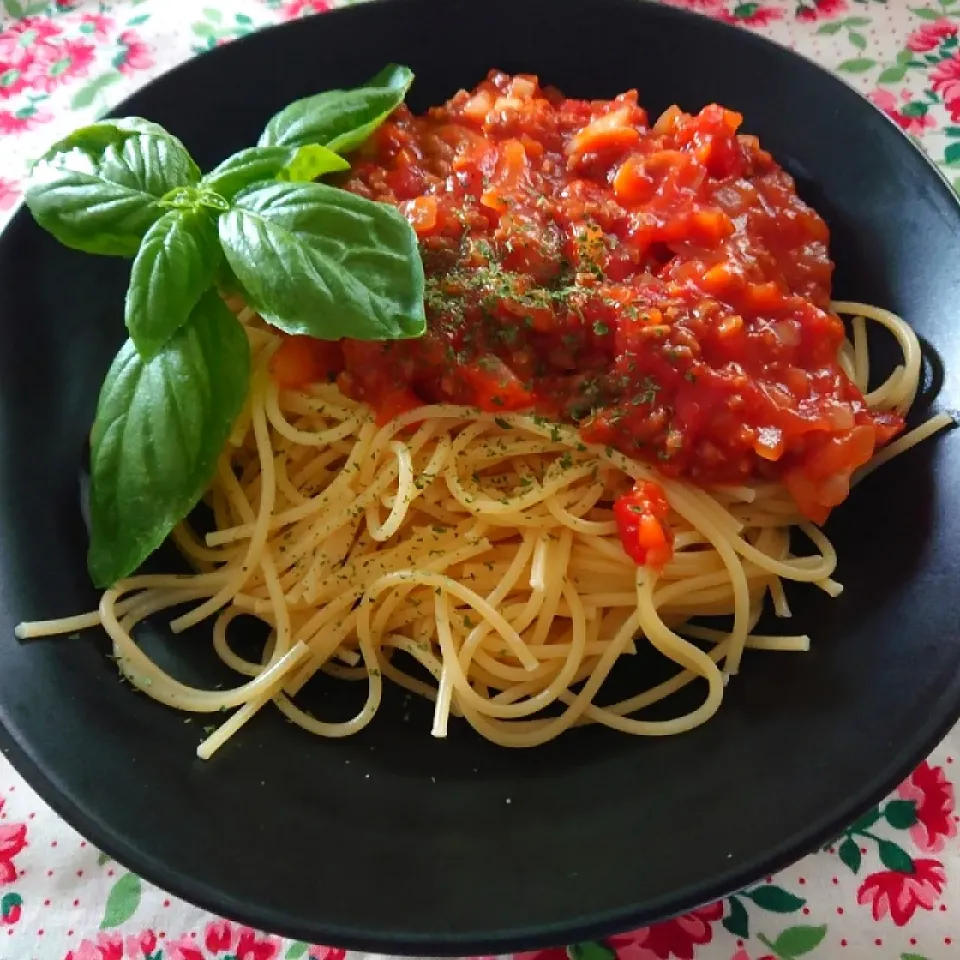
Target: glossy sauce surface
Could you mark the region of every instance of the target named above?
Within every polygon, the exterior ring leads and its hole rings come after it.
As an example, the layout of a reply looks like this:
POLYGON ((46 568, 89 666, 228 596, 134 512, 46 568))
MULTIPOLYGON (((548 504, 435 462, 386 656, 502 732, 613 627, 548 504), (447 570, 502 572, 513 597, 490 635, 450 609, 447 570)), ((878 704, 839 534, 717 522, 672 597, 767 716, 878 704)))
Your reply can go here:
POLYGON ((672 107, 656 120, 648 118, 633 90, 607 102, 569 99, 529 78, 493 72, 475 91, 461 93, 419 118, 401 106, 356 156, 346 189, 399 207, 419 235, 427 279, 428 332, 422 339, 390 342, 290 343, 274 369, 283 383, 330 374, 350 396, 369 402, 383 420, 424 402, 467 403, 489 411, 523 410, 577 424, 585 440, 608 445, 702 486, 776 479, 784 481, 804 514, 819 523, 848 495, 850 474, 904 426, 896 414, 873 414, 835 360, 844 326, 829 310, 831 273, 827 225, 796 194, 792 180, 753 137, 738 134, 741 116, 714 104, 692 117, 672 107))

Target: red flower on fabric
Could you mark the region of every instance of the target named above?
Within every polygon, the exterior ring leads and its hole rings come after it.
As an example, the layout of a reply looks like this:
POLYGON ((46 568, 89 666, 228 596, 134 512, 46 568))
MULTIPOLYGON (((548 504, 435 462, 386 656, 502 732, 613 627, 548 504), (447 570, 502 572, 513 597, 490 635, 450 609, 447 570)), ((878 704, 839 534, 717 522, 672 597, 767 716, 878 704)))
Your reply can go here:
POLYGON ((5 884, 14 881, 18 874, 13 858, 23 850, 26 845, 26 839, 27 829, 24 823, 4 824, 0 827, 0 884, 5 884))
POLYGON ((944 38, 958 34, 958 26, 946 18, 941 18, 933 22, 921 26, 910 35, 906 45, 908 49, 914 52, 923 53, 937 49, 944 38))
POLYGON ((75 949, 68 952, 63 960, 124 960, 124 944, 122 935, 102 932, 97 935, 96 940, 83 940, 75 949))
POLYGON ((192 941, 189 937, 184 936, 175 941, 167 942, 164 954, 165 960, 205 960, 203 953, 192 941))
POLYGON ((48 18, 37 16, 27 16, 15 21, 8 27, 0 33, 0 55, 8 54, 13 47, 18 47, 22 50, 28 50, 32 47, 41 46, 48 46, 53 39, 61 36, 62 32, 61 28, 48 18))
POLYGON ((10 61, 0 58, 0 99, 9 99, 28 88, 29 82, 22 68, 10 61))
POLYGON ((942 61, 931 70, 929 77, 933 91, 941 96, 945 103, 960 99, 960 53, 954 53, 952 56, 942 61))
POLYGON ((134 30, 126 30, 118 38, 120 48, 114 62, 116 67, 121 73, 129 75, 139 70, 148 69, 155 65, 152 47, 141 40, 140 36, 134 30))
POLYGON ((124 954, 124 947, 122 935, 110 933, 99 933, 97 937, 97 944, 102 960, 123 960, 124 954))
POLYGON ((81 16, 81 31, 86 34, 91 34, 100 39, 105 38, 114 25, 114 20, 107 16, 100 14, 96 14, 86 13, 81 16))
POLYGON ((889 914, 895 924, 902 927, 910 920, 918 908, 931 910, 942 893, 946 882, 946 873, 941 863, 932 859, 916 859, 914 863, 914 873, 904 873, 886 870, 869 875, 858 890, 857 901, 862 905, 870 904, 874 920, 878 921, 889 914))
POLYGON ((0 33, 0 99, 9 99, 24 90, 31 88, 35 80, 36 65, 54 56, 57 48, 53 41, 62 32, 48 20, 37 17, 25 17, 0 33))
MULTIPOLYGON (((921 104, 918 108, 922 112, 915 114, 906 114, 899 108, 899 100, 890 92, 879 88, 868 95, 869 99, 900 126, 905 131, 912 134, 918 134, 935 126, 935 121, 928 113, 925 105, 921 104)), ((905 91, 903 95, 909 99, 909 93, 905 91)))
POLYGON ((207 949, 214 953, 223 953, 228 952, 233 942, 233 931, 231 923, 226 920, 218 920, 208 924, 205 931, 204 942, 207 949))
POLYGON ((32 129, 42 122, 48 121, 53 118, 50 113, 38 110, 35 106, 31 105, 14 112, 0 111, 0 135, 21 133, 32 129))
POLYGON ((941 96, 945 106, 949 111, 954 122, 960 121, 960 53, 954 53, 952 56, 942 61, 933 68, 929 74, 932 90, 941 96))
POLYGON ((281 9, 281 15, 286 19, 294 19, 303 16, 315 13, 320 13, 328 11, 332 6, 329 0, 288 0, 281 9))
POLYGON ((671 920, 609 939, 608 944, 617 954, 618 960, 668 960, 673 957, 683 960, 694 960, 696 948, 711 942, 713 935, 712 923, 722 919, 724 907, 722 902, 718 902, 671 920))
POLYGON ((282 944, 278 938, 270 935, 262 934, 248 927, 243 927, 238 938, 235 950, 236 960, 275 960, 279 955, 282 944))
POLYGON ((813 22, 834 17, 847 10, 847 0, 812 0, 812 3, 801 3, 796 6, 795 17, 800 22, 813 22))
MULTIPOLYGON (((514 955, 514 960, 569 960, 569 956, 565 948, 551 948, 544 950, 518 953, 514 955)), ((472 960, 483 960, 483 958, 472 958, 472 960)))
POLYGON ((157 944, 157 937, 152 929, 146 929, 138 935, 131 935, 126 938, 126 951, 125 955, 128 960, 146 960, 155 951, 157 944))
MULTIPOLYGON (((346 954, 346 950, 318 945, 314 945, 309 948, 308 957, 312 960, 344 960, 346 954)), ((474 958, 474 960, 486 960, 486 958, 474 958)))
POLYGON ((204 942, 207 949, 214 954, 230 953, 237 960, 274 960, 279 956, 282 944, 281 940, 274 936, 260 933, 252 928, 233 924, 225 920, 218 920, 208 924, 205 931, 204 942))
POLYGON ((75 950, 70 950, 64 955, 64 960, 100 960, 100 956, 99 951, 92 942, 84 940, 75 950))
POLYGON ((61 44, 44 48, 31 62, 24 75, 32 89, 47 93, 52 93, 67 80, 76 76, 85 76, 95 57, 95 47, 83 40, 68 40, 61 44))
POLYGON ((732 11, 719 13, 719 19, 731 24, 761 27, 782 19, 784 13, 779 9, 754 2, 743 2, 737 4, 732 11))
MULTIPOLYGON (((916 804, 917 823, 909 829, 911 838, 921 852, 936 853, 943 849, 947 840, 956 836, 958 831, 957 824, 954 819, 955 797, 953 784, 947 779, 944 769, 924 761, 899 787, 897 793, 903 799, 912 801, 916 804)), ((960 110, 960 101, 953 102, 960 110)))

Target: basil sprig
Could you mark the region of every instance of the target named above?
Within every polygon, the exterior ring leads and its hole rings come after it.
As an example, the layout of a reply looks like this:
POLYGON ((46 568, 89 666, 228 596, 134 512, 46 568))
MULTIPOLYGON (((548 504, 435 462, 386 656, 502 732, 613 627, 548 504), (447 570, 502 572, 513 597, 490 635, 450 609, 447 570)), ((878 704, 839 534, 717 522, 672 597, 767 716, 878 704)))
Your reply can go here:
POLYGON ((267 125, 259 141, 260 147, 320 144, 337 153, 347 152, 361 145, 403 100, 415 76, 407 67, 390 64, 363 86, 352 90, 334 90, 296 101, 277 114, 267 125))
POLYGON ((265 321, 285 331, 325 339, 388 340, 421 336, 425 330, 423 270, 415 233, 396 209, 315 181, 324 175, 350 169, 342 154, 360 146, 403 100, 414 75, 404 67, 389 66, 362 88, 324 92, 289 105, 269 122, 258 145, 231 156, 203 177, 184 145, 159 125, 136 117, 104 120, 78 130, 54 145, 35 163, 26 201, 37 222, 65 245, 84 252, 133 258, 124 310, 128 335, 104 381, 91 434, 91 540, 87 563, 96 585, 106 587, 136 570, 196 504, 213 477, 218 458, 248 393, 250 356, 245 331, 220 298, 223 291, 240 289, 265 321))

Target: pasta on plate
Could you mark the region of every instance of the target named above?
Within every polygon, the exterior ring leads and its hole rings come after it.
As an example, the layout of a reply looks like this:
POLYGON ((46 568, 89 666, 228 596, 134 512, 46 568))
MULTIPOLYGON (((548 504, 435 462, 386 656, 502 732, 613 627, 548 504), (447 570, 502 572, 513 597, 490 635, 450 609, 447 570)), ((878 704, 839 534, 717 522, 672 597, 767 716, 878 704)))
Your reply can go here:
POLYGON ((173 708, 195 712, 235 711, 198 749, 207 758, 268 701, 310 733, 337 738, 358 732, 376 716, 385 679, 434 702, 433 735, 445 736, 452 715, 501 746, 533 747, 585 722, 647 737, 683 733, 714 715, 746 649, 804 652, 809 637, 754 632, 768 598, 777 616, 790 616, 784 584, 796 581, 838 596, 837 554, 820 526, 864 475, 952 422, 940 414, 903 433, 921 378, 920 343, 904 320, 872 305, 831 301, 827 226, 796 196, 792 181, 753 137, 737 133, 741 117, 714 104, 691 116, 673 107, 651 124, 633 91, 609 101, 571 100, 527 77, 494 73, 478 87, 417 118, 401 104, 360 147, 341 183, 350 194, 398 209, 415 233, 424 267, 427 332, 419 338, 322 340, 277 329, 257 290, 229 299, 250 344, 250 385, 205 495, 214 528, 202 536, 184 520, 172 535, 196 571, 190 575, 132 574, 108 588, 94 614, 21 625, 22 638, 100 626, 110 635, 121 671, 139 690, 173 708), (174 633, 210 619, 215 651, 244 681, 231 690, 193 690, 162 670, 136 644, 136 624, 175 606, 174 633), (366 685, 366 703, 348 722, 325 721, 297 705, 297 695, 318 671, 366 685), (615 663, 648 643, 677 669, 657 686, 636 675, 636 694, 612 704, 600 692, 615 663), (699 679, 704 696, 695 710, 668 720, 644 720, 643 709, 699 679), (259 661, 244 659, 231 645, 235 621, 250 615, 264 622, 269 633, 259 661), (902 359, 881 382, 871 384, 868 338, 893 336, 902 359), (697 618, 720 616, 729 625, 705 627, 697 618))

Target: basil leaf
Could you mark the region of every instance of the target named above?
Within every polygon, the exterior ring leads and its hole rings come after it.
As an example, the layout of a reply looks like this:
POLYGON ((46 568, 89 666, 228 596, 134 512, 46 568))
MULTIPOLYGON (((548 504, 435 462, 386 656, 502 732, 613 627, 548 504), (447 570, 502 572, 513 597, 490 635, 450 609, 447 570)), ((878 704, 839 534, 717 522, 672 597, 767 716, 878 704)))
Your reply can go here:
POLYGON ((326 185, 276 183, 251 188, 235 197, 234 207, 219 218, 219 237, 229 264, 250 298, 250 303, 267 321, 292 334, 306 334, 322 339, 352 338, 374 340, 420 337, 425 329, 423 269, 415 233, 405 219, 393 208, 326 185))
POLYGON ((91 539, 87 565, 97 587, 106 588, 136 570, 195 505, 213 477, 220 453, 247 395, 250 362, 248 342, 242 327, 214 292, 209 292, 196 305, 190 319, 152 360, 145 362, 129 339, 115 358, 101 390, 96 418, 91 434, 91 539))
POLYGON ((220 264, 215 281, 217 289, 223 297, 241 297, 246 305, 251 302, 249 296, 227 262, 225 258, 220 264))
POLYGON ((317 144, 311 144, 299 148, 290 162, 279 174, 279 179, 292 182, 311 182, 328 173, 345 171, 350 169, 350 163, 328 148, 317 144))
POLYGON ((177 188, 190 187, 198 183, 197 168, 191 157, 170 139, 152 134, 138 134, 127 139, 119 149, 115 146, 108 147, 104 154, 104 163, 110 162, 112 157, 117 157, 120 162, 118 166, 118 180, 158 198, 177 188))
POLYGON ((296 149, 285 147, 255 147, 242 150, 225 160, 201 180, 203 185, 229 201, 241 190, 255 183, 276 179, 279 174, 291 161, 296 153, 296 149))
POLYGON ((200 298, 212 285, 223 256, 218 240, 216 221, 210 210, 170 209, 148 230, 134 260, 125 305, 125 323, 138 352, 144 360, 151 360, 170 338, 187 320, 200 298))
POLYGON ((413 72, 403 66, 389 65, 363 86, 350 90, 332 90, 296 101, 275 115, 269 122, 259 140, 259 146, 301 146, 309 144, 319 144, 341 154, 360 146, 402 101, 414 78, 413 72))
POLYGON ((102 157, 103 151, 111 145, 120 146, 129 138, 137 134, 146 134, 167 139, 189 160, 189 179, 183 183, 197 183, 201 177, 199 169, 189 156, 188 152, 180 140, 175 137, 158 124, 138 117, 108 119, 77 129, 56 143, 44 155, 41 160, 79 148, 95 159, 102 157))
POLYGON ((91 142, 77 143, 61 151, 50 151, 34 165, 26 198, 26 203, 37 222, 68 247, 97 254, 134 256, 147 229, 165 212, 158 201, 172 190, 194 182, 195 164, 183 148, 169 138, 155 134, 133 132, 95 149, 91 142))
POLYGON ((349 169, 349 163, 329 149, 316 145, 310 145, 303 147, 255 147, 243 150, 227 159, 203 178, 202 185, 227 200, 232 199, 239 191, 256 183, 279 179, 294 181, 311 181, 326 173, 349 169))

